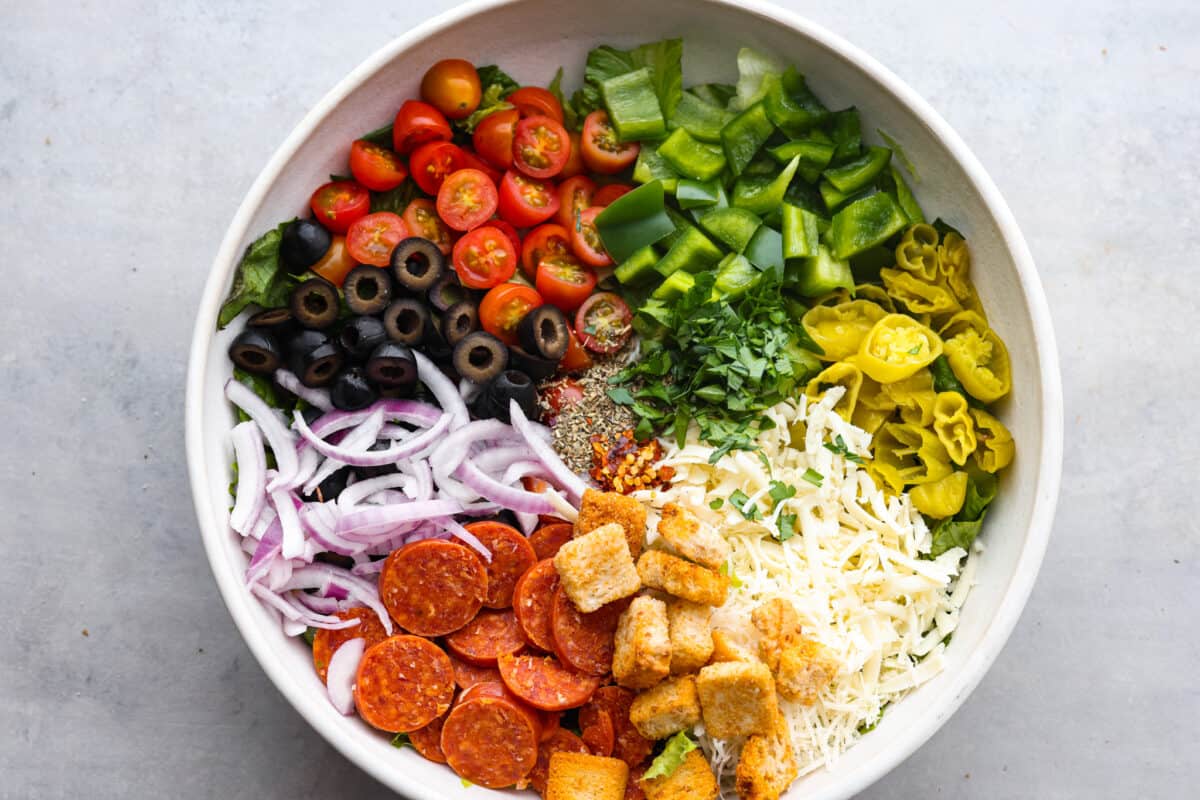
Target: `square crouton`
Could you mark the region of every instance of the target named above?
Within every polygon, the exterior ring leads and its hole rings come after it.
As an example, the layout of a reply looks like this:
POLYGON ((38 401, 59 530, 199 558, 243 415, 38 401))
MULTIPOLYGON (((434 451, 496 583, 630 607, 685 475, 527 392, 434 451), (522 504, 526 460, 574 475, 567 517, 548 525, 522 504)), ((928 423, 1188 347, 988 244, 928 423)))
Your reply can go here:
POLYGON ((802 639, 797 643, 782 652, 779 663, 777 687, 780 693, 787 699, 799 702, 804 705, 811 705, 815 703, 821 691, 831 683, 839 671, 839 664, 827 648, 814 640, 802 639))
POLYGON ((719 607, 725 602, 729 585, 728 578, 713 570, 692 563, 658 550, 647 550, 637 562, 637 570, 643 583, 647 586, 693 602, 719 607))
POLYGON ((702 525, 699 519, 689 511, 674 503, 667 503, 662 510, 662 515, 657 527, 657 531, 676 553, 685 558, 712 569, 717 569, 729 559, 730 547, 727 541, 709 526, 702 525))
POLYGON ((643 737, 653 740, 664 739, 680 731, 692 728, 702 718, 694 676, 688 675, 663 681, 653 688, 638 694, 632 702, 629 713, 629 719, 643 737))
POLYGON ((703 668, 697 676, 697 686, 702 712, 702 719, 708 734, 714 738, 725 739, 755 734, 769 734, 773 729, 773 721, 778 712, 774 681, 767 666, 759 662, 746 662, 739 661, 712 664, 703 668))
POLYGON ((740 800, 778 800, 799 774, 792 744, 790 732, 782 714, 776 714, 772 732, 768 735, 757 734, 749 737, 742 750, 736 770, 735 787, 740 800))
POLYGON ((550 757, 546 790, 543 796, 545 800, 624 800, 629 772, 628 764, 619 759, 569 752, 556 752, 550 757))
POLYGON ((612 667, 613 676, 619 685, 635 689, 647 689, 657 684, 670 673, 671 648, 666 603, 647 594, 635 598, 620 616, 614 639, 614 651, 612 667))
POLYGON ((639 590, 641 583, 622 528, 613 522, 565 543, 554 557, 553 562, 565 593, 581 612, 590 613, 613 601, 633 595, 639 590))
POLYGON ((678 598, 670 598, 666 603, 671 647, 671 674, 680 675, 695 672, 707 663, 713 649, 712 631, 710 625, 711 607, 678 598))
POLYGON ((708 663, 737 662, 757 662, 758 660, 752 652, 739 644, 729 632, 722 630, 713 630, 711 634, 713 646, 708 663))
POLYGON ((709 764, 699 750, 692 750, 687 753, 682 763, 672 774, 641 781, 646 800, 715 800, 719 794, 718 784, 709 764))
POLYGON ((761 658, 773 672, 778 670, 781 653, 801 640, 801 628, 798 614, 790 601, 779 597, 768 600, 756 607, 751 614, 751 621, 760 634, 759 650, 761 658))
POLYGON ((644 545, 647 522, 647 513, 645 508, 638 500, 617 492, 604 492, 588 489, 584 492, 574 530, 576 536, 582 536, 603 525, 614 523, 620 524, 626 536, 631 555, 635 559, 641 554, 644 545))

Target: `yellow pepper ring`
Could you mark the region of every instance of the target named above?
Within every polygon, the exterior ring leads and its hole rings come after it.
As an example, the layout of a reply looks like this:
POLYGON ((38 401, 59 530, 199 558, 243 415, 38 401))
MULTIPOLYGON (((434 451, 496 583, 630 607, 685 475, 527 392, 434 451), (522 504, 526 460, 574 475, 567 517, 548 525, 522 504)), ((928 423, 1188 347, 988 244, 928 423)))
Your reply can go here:
POLYGON ((862 340, 856 362, 866 375, 882 384, 893 383, 910 377, 934 361, 943 351, 943 342, 932 330, 904 314, 889 314, 878 320, 862 340))

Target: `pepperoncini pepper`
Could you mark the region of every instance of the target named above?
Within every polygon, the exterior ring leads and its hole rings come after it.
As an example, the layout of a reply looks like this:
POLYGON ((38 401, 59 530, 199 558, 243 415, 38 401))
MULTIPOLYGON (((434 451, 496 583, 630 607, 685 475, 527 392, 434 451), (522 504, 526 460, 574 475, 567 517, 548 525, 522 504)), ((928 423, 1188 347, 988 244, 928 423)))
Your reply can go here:
POLYGON ((1011 366, 1007 350, 1003 342, 990 328, 984 318, 971 311, 963 311, 953 316, 941 329, 945 355, 955 375, 969 394, 986 403, 994 402, 1011 391, 1011 366))
POLYGON ((974 453, 974 459, 980 468, 989 473, 995 473, 1009 465, 1015 456, 1015 445, 1012 435, 1000 421, 988 412, 981 409, 971 409, 970 413, 974 423, 976 433, 977 447, 974 453))
POLYGON ((948 287, 922 281, 910 273, 897 269, 883 268, 880 273, 884 286, 893 299, 902 303, 911 312, 916 315, 924 314, 939 315, 956 313, 961 310, 961 306, 948 287))
POLYGON ((852 292, 845 287, 839 287, 821 295, 812 301, 812 306, 834 306, 849 302, 855 299, 852 292))
POLYGON ((938 246, 938 232, 929 224, 916 224, 906 230, 895 250, 896 263, 898 268, 927 283, 934 283, 938 280, 940 248, 938 246))
POLYGON ((937 481, 919 485, 910 490, 909 495, 914 507, 923 514, 933 518, 944 519, 957 514, 962 508, 965 501, 968 484, 968 474, 964 471, 957 471, 937 481))
POLYGON ((871 301, 878 305, 889 313, 895 313, 897 310, 892 299, 882 287, 874 284, 858 284, 854 289, 854 298, 871 301))
POLYGON ((801 321, 808 335, 824 350, 823 361, 841 361, 858 352, 863 339, 875 323, 887 315, 886 311, 875 304, 864 300, 857 300, 830 306, 818 305, 806 312, 801 321))
POLYGON ((881 384, 868 377, 864 376, 858 393, 857 402, 850 421, 855 425, 873 435, 892 415, 896 408, 896 404, 884 390, 881 384))
POLYGON ((940 480, 953 472, 947 452, 936 434, 927 428, 901 423, 889 423, 884 425, 876 435, 873 445, 873 457, 874 470, 896 494, 902 492, 905 485, 930 483, 940 480))
POLYGON ((834 411, 849 421, 853 417, 864 378, 860 369, 851 361, 843 361, 831 365, 810 380, 805 389, 806 396, 814 400, 818 399, 824 392, 835 386, 842 386, 847 390, 834 406, 834 411))
POLYGON ((955 391, 937 393, 935 401, 933 429, 954 463, 962 467, 976 448, 977 442, 974 423, 965 396, 955 391))
POLYGON ((933 409, 936 398, 932 374, 928 368, 923 368, 907 379, 884 385, 883 389, 899 410, 901 419, 905 423, 926 427, 933 423, 933 409))
POLYGON ((931 330, 910 317, 902 314, 888 314, 877 321, 861 342, 856 361, 864 373, 880 383, 892 383, 909 377, 928 365, 942 353, 943 346, 939 337, 931 330))

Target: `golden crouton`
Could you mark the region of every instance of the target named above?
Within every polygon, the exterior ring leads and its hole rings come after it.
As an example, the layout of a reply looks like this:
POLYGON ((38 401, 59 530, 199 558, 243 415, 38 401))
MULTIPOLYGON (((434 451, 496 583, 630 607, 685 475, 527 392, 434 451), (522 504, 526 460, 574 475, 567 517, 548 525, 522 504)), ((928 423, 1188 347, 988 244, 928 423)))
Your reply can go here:
POLYGON ((715 800, 719 793, 718 783, 707 761, 699 750, 692 750, 687 753, 682 763, 672 774, 642 781, 642 787, 647 800, 715 800))
POLYGON ((687 559, 717 570, 728 560, 730 549, 728 542, 710 527, 701 525, 700 521, 689 511, 674 503, 667 503, 662 510, 662 515, 656 530, 675 552, 687 559))
POLYGON ((666 738, 680 731, 692 728, 702 718, 694 676, 688 675, 663 681, 653 688, 638 694, 633 701, 629 711, 629 719, 643 737, 654 740, 666 738))
POLYGON ((760 634, 759 650, 761 658, 774 673, 779 667, 780 653, 800 641, 801 629, 798 614, 790 601, 780 598, 773 598, 756 607, 752 613, 751 618, 753 624, 760 634))
POLYGON ((820 692, 832 682, 839 670, 839 664, 826 647, 815 641, 801 638, 798 643, 783 651, 780 658, 778 673, 778 690, 785 698, 799 702, 805 705, 811 705, 815 703, 820 692))
POLYGON ((754 654, 737 643, 735 639, 727 632, 722 630, 713 630, 711 634, 713 646, 708 663, 735 662, 754 662, 758 661, 754 654))
POLYGON ((707 663, 713 651, 713 640, 710 625, 711 607, 678 598, 669 598, 667 602, 667 611, 671 649, 671 673, 677 675, 695 672, 707 663))
POLYGON ((566 594, 581 612, 590 613, 613 601, 635 594, 640 587, 641 583, 622 528, 618 524, 612 523, 598 528, 589 533, 565 543, 554 557, 554 565, 566 594))
POLYGON ((614 651, 612 667, 613 676, 619 685, 635 689, 646 689, 655 685, 669 674, 671 651, 666 605, 663 601, 647 595, 643 595, 635 598, 627 609, 620 616, 614 639, 614 651))
POLYGON ((702 719, 708 734, 716 739, 729 739, 739 736, 771 733, 777 706, 774 681, 767 666, 759 662, 736 661, 712 664, 703 668, 697 676, 697 686, 702 712, 702 719))
POLYGON ((620 524, 625 534, 631 555, 635 559, 641 554, 644 545, 647 522, 647 513, 645 507, 635 499, 617 492, 604 492, 588 489, 584 492, 573 534, 578 537, 587 534, 599 527, 611 523, 620 524))
POLYGON ((658 550, 648 550, 638 559, 637 570, 644 585, 693 602, 714 606, 721 606, 725 601, 729 585, 729 579, 715 571, 692 563, 658 550))
POLYGON ((569 752, 555 752, 550 758, 546 791, 543 796, 544 800, 624 800, 629 772, 628 764, 619 759, 569 752))
POLYGON ((736 770, 736 790, 740 800, 778 800, 799 774, 792 745, 790 732, 782 714, 776 713, 772 731, 769 735, 757 734, 749 737, 744 745, 736 770))

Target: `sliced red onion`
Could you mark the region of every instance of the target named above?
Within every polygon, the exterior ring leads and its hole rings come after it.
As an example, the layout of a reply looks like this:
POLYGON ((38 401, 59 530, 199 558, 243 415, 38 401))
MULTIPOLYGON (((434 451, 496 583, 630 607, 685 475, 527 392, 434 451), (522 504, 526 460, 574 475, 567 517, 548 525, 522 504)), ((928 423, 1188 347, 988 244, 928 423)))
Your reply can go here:
POLYGON ((291 578, 293 573, 293 562, 278 556, 271 561, 262 582, 267 588, 273 591, 281 591, 291 578))
POLYGON ((485 498, 513 511, 536 514, 554 514, 554 506, 541 494, 514 488, 498 481, 485 474, 469 459, 461 465, 455 473, 465 484, 485 498))
POLYGON ((282 528, 279 520, 275 519, 262 536, 247 568, 245 579, 248 584, 252 584, 261 580, 267 573, 274 559, 279 556, 282 534, 282 528))
POLYGON ((549 474, 549 470, 539 461, 518 461, 509 465, 500 481, 507 485, 511 485, 522 478, 528 476, 535 476, 549 478, 554 477, 549 474))
POLYGON ((266 501, 266 496, 264 492, 264 505, 256 524, 250 532, 249 537, 255 540, 261 540, 266 531, 277 518, 273 508, 266 501))
POLYGON ((337 534, 351 539, 386 532, 407 523, 418 522, 459 513, 463 510, 462 504, 451 500, 427 500, 387 506, 361 508, 345 514, 339 520, 335 530, 337 534))
MULTIPOLYGON (((378 430, 382 425, 381 416, 370 415, 348 433, 343 431, 333 435, 342 437, 336 445, 331 442, 323 443, 330 447, 336 447, 349 452, 364 452, 375 443, 378 430)), ((312 494, 322 482, 335 472, 345 466, 347 462, 334 458, 327 458, 304 485, 302 491, 306 494, 312 494)), ((312 445, 311 441, 304 439, 302 443, 312 445)), ((318 452, 320 448, 311 448, 318 452)))
MULTIPOLYGON (((444 415, 428 430, 412 439, 380 451, 358 450, 358 431, 371 432, 368 447, 375 442, 381 425, 375 426, 367 427, 368 423, 364 422, 339 445, 333 445, 317 437, 303 420, 303 416, 298 410, 295 414, 295 425, 304 440, 328 458, 353 466, 364 467, 385 466, 416 455, 437 443, 452 421, 449 415, 444 415), (349 442, 353 436, 355 440, 353 448, 349 442)), ((382 416, 376 418, 382 420, 382 416)))
POLYGON ((338 517, 335 501, 328 501, 324 503, 311 503, 303 505, 299 511, 299 519, 306 534, 323 550, 346 556, 353 556, 362 552, 363 544, 344 539, 335 533, 338 517))
POLYGON ((434 363, 421 353, 414 351, 413 355, 417 365, 419 378, 432 393, 444 412, 452 417, 452 430, 470 422, 469 412, 455 385, 441 371, 434 363))
POLYGON ((305 386, 295 374, 287 370, 281 368, 276 370, 273 377, 277 384, 319 410, 327 412, 333 408, 328 390, 305 386))
POLYGON ((298 446, 299 462, 297 473, 287 488, 294 489, 301 487, 311 480, 326 460, 321 454, 302 440, 298 446))
POLYGON ((478 395, 482 387, 464 378, 459 380, 458 389, 459 395, 465 403, 471 403, 478 395))
POLYGON ((310 627, 305 623, 283 618, 281 624, 284 635, 290 637, 294 637, 302 635, 310 627))
POLYGON ((439 522, 439 527, 448 532, 454 537, 459 539, 480 554, 487 563, 491 562, 493 553, 477 537, 460 524, 450 518, 439 522))
POLYGON ((337 499, 338 508, 343 511, 348 510, 364 501, 375 493, 404 486, 408 482, 414 480, 410 475, 398 473, 375 477, 360 481, 342 491, 337 499))
POLYGON ((550 489, 543 493, 547 498, 555 507, 554 515, 559 517, 568 522, 574 522, 578 519, 579 512, 577 507, 573 505, 556 490, 550 489))
POLYGON ((460 516, 482 517, 495 515, 506 509, 498 503, 490 502, 478 502, 464 505, 459 513, 460 516))
POLYGON ((231 433, 234 454, 238 467, 235 503, 230 515, 230 528, 244 536, 255 527, 263 509, 266 483, 266 465, 263 441, 259 427, 252 420, 235 425, 231 433))
POLYGON ((514 512, 514 515, 522 532, 528 537, 537 528, 540 520, 539 515, 522 512, 514 512))
POLYGON ((481 470, 489 474, 495 474, 502 471, 514 462, 522 460, 530 460, 535 458, 533 451, 523 444, 490 447, 477 454, 471 456, 472 459, 481 470))
POLYGON ((281 556, 286 559, 292 559, 300 557, 303 553, 305 548, 305 539, 304 534, 297 511, 298 502, 288 490, 278 490, 270 493, 269 497, 279 519, 282 529, 281 556))
POLYGON ((243 552, 252 557, 260 543, 257 539, 248 536, 241 539, 240 545, 243 552))
POLYGON ((227 399, 246 413, 258 426, 272 450, 277 464, 278 474, 274 480, 266 486, 268 491, 287 485, 293 478, 297 471, 298 459, 294 437, 281 420, 279 413, 268 405, 249 388, 231 377, 225 384, 225 392, 227 399))
POLYGON ((434 490, 432 471, 426 461, 413 459, 403 463, 398 467, 404 472, 412 476, 416 483, 414 491, 410 493, 405 490, 413 500, 427 500, 433 498, 434 490))
POLYGON ((587 485, 559 457, 549 442, 544 438, 546 429, 541 425, 528 421, 516 400, 511 400, 510 405, 510 417, 513 425, 538 458, 549 470, 554 480, 567 491, 569 499, 576 504, 580 502, 587 485))
MULTIPOLYGON (((355 411, 330 411, 314 421, 310 427, 320 438, 327 439, 333 433, 358 426, 374 413, 381 412, 386 422, 397 421, 423 428, 431 427, 442 415, 442 411, 432 405, 418 401, 397 399, 383 399, 366 408, 355 411)), ((395 430, 403 430, 407 431, 396 426, 395 430)))
POLYGON ((380 601, 377 586, 369 581, 354 575, 349 570, 328 564, 318 562, 295 569, 285 589, 318 589, 324 594, 330 586, 337 586, 345 589, 348 597, 371 609, 379 616, 386 633, 391 636, 393 626, 386 609, 380 601))
POLYGON ((385 558, 380 560, 360 562, 350 569, 353 574, 360 577, 367 577, 377 575, 382 571, 385 563, 385 558))
POLYGON ((340 609, 339 600, 331 597, 323 597, 305 592, 298 592, 296 595, 297 600, 306 607, 315 613, 322 614, 336 614, 340 609))
POLYGON ((345 642, 335 651, 328 664, 326 676, 326 685, 329 698, 334 707, 343 715, 351 715, 354 710, 354 686, 359 663, 365 650, 366 640, 362 638, 354 638, 345 642))
MULTIPOLYGON (((373 494, 364 500, 364 504, 380 505, 384 505, 409 502, 413 497, 404 491, 392 489, 387 489, 373 494)), ((414 481, 410 476, 404 476, 405 480, 410 484, 414 481)))
POLYGON ((452 475, 461 463, 468 457, 471 445, 477 442, 514 437, 515 433, 512 427, 499 420, 488 419, 471 422, 459 428, 443 438, 436 448, 431 452, 429 459, 435 478, 439 479, 452 475))

